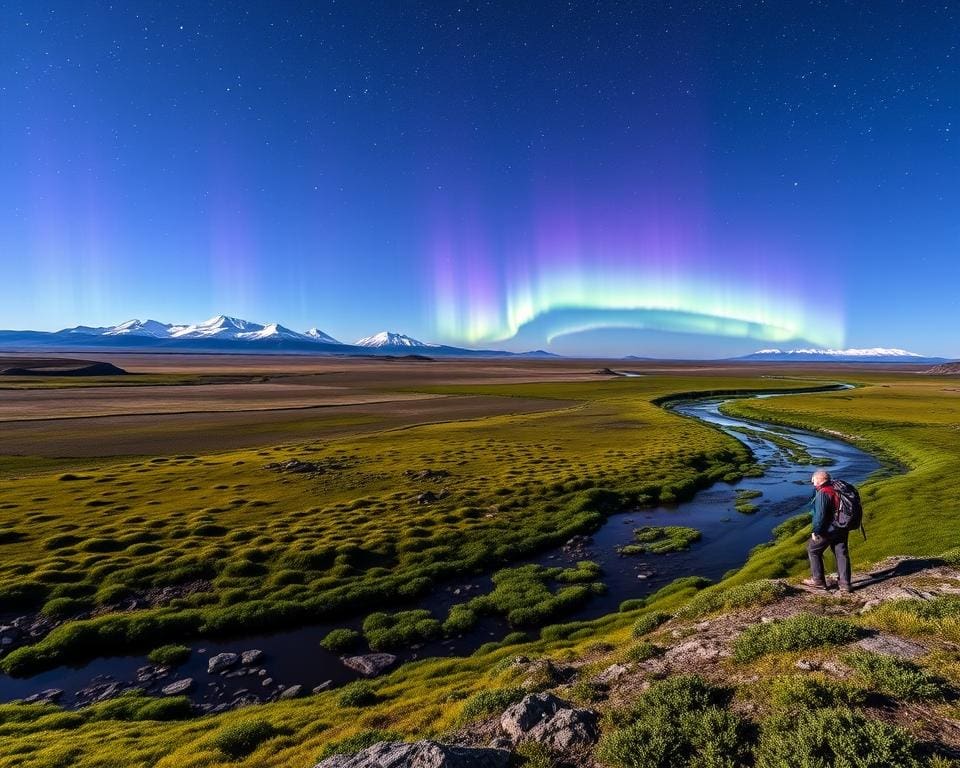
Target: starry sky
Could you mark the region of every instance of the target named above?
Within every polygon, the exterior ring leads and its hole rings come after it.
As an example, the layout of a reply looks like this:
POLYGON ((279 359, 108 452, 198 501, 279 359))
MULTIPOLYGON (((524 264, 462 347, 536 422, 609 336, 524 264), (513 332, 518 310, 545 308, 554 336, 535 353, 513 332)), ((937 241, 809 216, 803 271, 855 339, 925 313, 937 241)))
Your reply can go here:
POLYGON ((719 357, 774 346, 888 346, 960 357, 960 34, 960 5, 944 2, 489 2, 334 2, 5 0, 0 15, 0 327, 51 330, 78 324, 110 325, 133 317, 192 323, 220 313, 302 329, 315 326, 346 342, 383 329, 462 346, 509 349, 545 348, 564 354, 719 357))

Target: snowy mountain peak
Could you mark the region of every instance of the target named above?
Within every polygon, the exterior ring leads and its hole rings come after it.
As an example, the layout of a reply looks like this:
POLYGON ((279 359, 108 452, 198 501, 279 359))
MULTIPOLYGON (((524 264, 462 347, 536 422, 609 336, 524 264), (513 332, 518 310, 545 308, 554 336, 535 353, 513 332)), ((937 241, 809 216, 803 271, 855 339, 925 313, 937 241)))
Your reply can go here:
POLYGON ((322 343, 340 344, 340 342, 317 328, 313 327, 306 331, 304 335, 317 342, 322 343))
POLYGON ((384 331, 361 339, 355 342, 355 346, 368 347, 428 347, 437 345, 428 344, 408 336, 392 332, 384 331))
POLYGON ((169 335, 170 325, 153 320, 140 321, 139 319, 132 319, 118 325, 106 329, 99 335, 108 336, 145 336, 157 338, 164 338, 169 335))
POLYGON ((263 331, 265 326, 248 321, 223 315, 218 315, 198 324, 171 327, 169 335, 174 338, 202 338, 206 337, 235 338, 241 333, 247 333, 263 331))

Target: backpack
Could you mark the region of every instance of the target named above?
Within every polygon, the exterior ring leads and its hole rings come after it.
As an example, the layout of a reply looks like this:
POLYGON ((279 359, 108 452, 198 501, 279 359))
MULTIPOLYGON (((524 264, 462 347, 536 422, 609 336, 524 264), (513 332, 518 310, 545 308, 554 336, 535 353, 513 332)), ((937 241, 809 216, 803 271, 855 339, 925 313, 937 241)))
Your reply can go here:
POLYGON ((838 529, 850 531, 860 528, 862 535, 866 538, 863 526, 863 510, 859 492, 855 486, 843 480, 833 480, 831 484, 834 491, 833 497, 835 504, 832 525, 838 529))

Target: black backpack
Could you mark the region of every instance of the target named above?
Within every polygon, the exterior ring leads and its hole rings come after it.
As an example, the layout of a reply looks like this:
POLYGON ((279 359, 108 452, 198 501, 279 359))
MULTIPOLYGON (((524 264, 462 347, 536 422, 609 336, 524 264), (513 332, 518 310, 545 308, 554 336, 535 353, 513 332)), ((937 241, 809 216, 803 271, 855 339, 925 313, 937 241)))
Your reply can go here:
POLYGON ((855 486, 843 480, 833 480, 831 484, 836 494, 837 502, 833 517, 832 523, 835 528, 850 531, 860 528, 862 535, 866 538, 863 526, 863 510, 859 492, 855 486))

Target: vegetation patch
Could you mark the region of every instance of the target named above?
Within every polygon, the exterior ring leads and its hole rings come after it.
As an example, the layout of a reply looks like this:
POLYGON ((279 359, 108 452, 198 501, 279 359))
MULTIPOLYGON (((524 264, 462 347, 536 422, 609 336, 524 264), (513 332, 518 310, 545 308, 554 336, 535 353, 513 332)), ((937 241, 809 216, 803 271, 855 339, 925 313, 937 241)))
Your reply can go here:
POLYGON ((148 659, 153 663, 168 667, 175 667, 185 662, 191 656, 191 648, 187 646, 179 644, 167 644, 154 649, 148 655, 148 659))
POLYGON ((363 622, 363 635, 372 650, 381 650, 407 646, 437 637, 441 634, 441 623, 431 615, 430 611, 419 609, 389 614, 381 612, 370 614, 363 622))
POLYGON ((646 526, 634 530, 635 543, 626 545, 618 549, 619 553, 624 555, 643 554, 662 554, 687 550, 690 546, 701 538, 701 532, 694 528, 679 526, 646 526))
POLYGON ((358 753, 377 743, 385 741, 403 741, 403 737, 394 732, 376 729, 372 730, 365 730, 350 737, 326 743, 317 758, 317 763, 333 755, 342 754, 346 755, 358 753))
POLYGON ((257 719, 231 724, 221 729, 213 738, 213 745, 221 752, 228 757, 236 760, 248 756, 264 742, 277 735, 279 731, 270 723, 263 719, 257 719))
POLYGON ((782 620, 756 624, 748 628, 735 639, 733 646, 733 657, 735 661, 746 662, 770 653, 803 650, 833 645, 841 645, 857 639, 863 633, 859 628, 842 619, 805 613, 801 613, 782 620))
POLYGON ((724 588, 718 587, 700 592, 676 614, 682 618, 696 618, 712 613, 732 611, 752 606, 772 604, 786 596, 790 591, 788 586, 780 580, 764 579, 724 588))
POLYGON ((731 694, 728 690, 712 686, 697 676, 678 676, 652 685, 638 700, 632 709, 617 716, 614 722, 618 727, 603 736, 597 754, 605 764, 625 768, 674 768, 678 766, 735 766, 745 764, 749 754, 748 723, 726 707, 731 694))
POLYGON ((339 653, 350 649, 354 647, 359 643, 363 636, 360 632, 347 628, 339 628, 330 631, 319 643, 325 649, 334 653, 339 653))
POLYGON ((940 699, 945 694, 944 685, 933 676, 911 662, 863 650, 858 650, 844 655, 842 659, 847 665, 853 668, 870 688, 882 694, 899 699, 907 700, 940 699))
POLYGON ((521 700, 528 692, 523 688, 509 687, 480 691, 470 696, 464 703, 460 715, 461 721, 471 721, 487 715, 503 711, 511 705, 521 700))
POLYGON ((840 708, 825 708, 773 716, 762 723, 759 740, 755 753, 756 768, 817 768, 829 766, 849 766, 853 768, 917 768, 921 765, 915 739, 906 731, 870 718, 852 710, 840 708))

